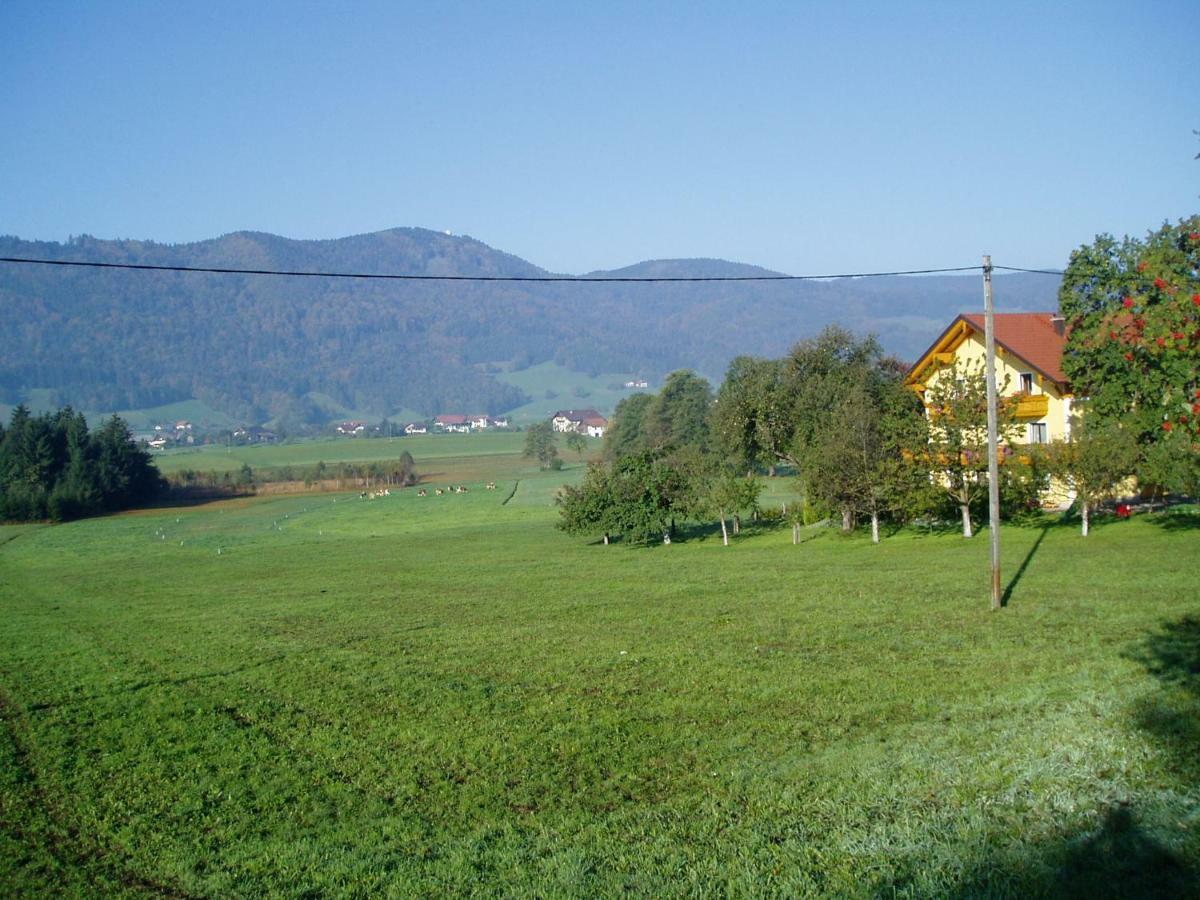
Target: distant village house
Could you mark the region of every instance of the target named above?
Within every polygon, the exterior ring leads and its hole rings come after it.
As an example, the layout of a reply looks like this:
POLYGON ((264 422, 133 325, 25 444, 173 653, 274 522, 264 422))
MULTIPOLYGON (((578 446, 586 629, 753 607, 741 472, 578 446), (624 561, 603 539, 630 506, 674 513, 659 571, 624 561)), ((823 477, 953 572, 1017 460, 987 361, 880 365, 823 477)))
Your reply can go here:
POLYGON ((558 411, 552 416, 551 423, 554 431, 563 433, 575 432, 592 437, 603 437, 607 426, 607 420, 595 410, 589 408, 579 410, 571 409, 558 411))
POLYGON ((466 415, 458 414, 442 414, 435 417, 435 427, 437 430, 449 433, 466 433, 470 431, 470 423, 466 415))

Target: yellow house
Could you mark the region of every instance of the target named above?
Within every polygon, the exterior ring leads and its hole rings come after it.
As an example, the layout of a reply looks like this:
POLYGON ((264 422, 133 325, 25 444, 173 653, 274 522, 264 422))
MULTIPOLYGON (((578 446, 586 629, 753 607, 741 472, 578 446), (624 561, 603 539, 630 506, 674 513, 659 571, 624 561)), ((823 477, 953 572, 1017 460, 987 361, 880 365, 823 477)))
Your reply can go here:
MULTIPOLYGON (((996 378, 999 389, 1008 383, 1003 395, 1017 399, 1017 420, 1023 427, 1023 443, 1044 443, 1069 436, 1072 398, 1069 382, 1060 367, 1065 340, 1063 319, 1054 312, 995 314, 996 378)), ((982 313, 960 314, 908 372, 905 383, 922 395, 927 386, 935 384, 941 372, 956 362, 982 368, 985 356, 984 317, 982 313)))

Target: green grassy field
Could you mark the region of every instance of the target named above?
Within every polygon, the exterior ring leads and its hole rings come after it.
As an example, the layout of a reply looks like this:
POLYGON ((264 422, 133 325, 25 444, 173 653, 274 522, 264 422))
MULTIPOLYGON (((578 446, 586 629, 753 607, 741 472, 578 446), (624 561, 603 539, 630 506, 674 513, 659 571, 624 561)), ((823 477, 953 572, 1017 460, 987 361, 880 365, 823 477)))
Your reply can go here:
MULTIPOLYGON (((592 408, 609 417, 620 400, 636 392, 632 389, 612 388, 614 384, 620 385, 635 376, 628 374, 603 373, 595 377, 568 369, 553 362, 544 362, 520 371, 500 374, 495 377, 525 391, 531 398, 530 402, 508 412, 515 424, 525 425, 550 418, 556 410, 575 408, 592 408), (547 391, 552 392, 558 396, 547 398, 547 391)), ((652 385, 641 392, 656 391, 660 385, 652 385)))
POLYGON ((519 457, 523 449, 525 436, 519 432, 484 432, 476 434, 418 435, 393 438, 333 438, 297 441, 292 443, 250 445, 229 447, 209 445, 168 450, 152 454, 153 462, 166 474, 186 469, 201 471, 234 471, 248 463, 254 469, 309 465, 322 461, 327 464, 367 462, 394 459, 406 451, 412 454, 422 472, 422 462, 430 469, 432 460, 477 457, 519 457))
POLYGON ((353 895, 531 894, 536 895, 1183 896, 1200 892, 1200 600, 1196 578, 1200 544, 1194 513, 1103 522, 1088 539, 1054 522, 1003 530, 1008 609, 988 612, 987 535, 968 542, 951 533, 901 532, 879 544, 814 528, 794 547, 789 530, 750 529, 728 549, 711 529, 661 548, 604 547, 555 531, 552 498, 564 475, 541 474, 502 455, 498 490, 420 499, 411 489, 371 502, 346 494, 258 498, 48 526, 0 527, 0 885, 6 894, 353 895))

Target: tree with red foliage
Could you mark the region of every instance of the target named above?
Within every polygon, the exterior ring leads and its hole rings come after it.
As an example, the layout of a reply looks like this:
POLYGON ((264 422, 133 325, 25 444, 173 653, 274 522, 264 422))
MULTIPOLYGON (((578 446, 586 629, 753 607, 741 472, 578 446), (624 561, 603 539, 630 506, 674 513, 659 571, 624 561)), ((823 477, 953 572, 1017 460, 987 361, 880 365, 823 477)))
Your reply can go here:
POLYGON ((1138 473, 1144 481, 1194 494, 1200 479, 1200 216, 1193 216, 1174 225, 1165 224, 1142 240, 1127 238, 1120 242, 1105 234, 1072 253, 1058 298, 1069 329, 1062 365, 1087 416, 1104 423, 1118 423, 1133 433, 1141 449, 1138 473))

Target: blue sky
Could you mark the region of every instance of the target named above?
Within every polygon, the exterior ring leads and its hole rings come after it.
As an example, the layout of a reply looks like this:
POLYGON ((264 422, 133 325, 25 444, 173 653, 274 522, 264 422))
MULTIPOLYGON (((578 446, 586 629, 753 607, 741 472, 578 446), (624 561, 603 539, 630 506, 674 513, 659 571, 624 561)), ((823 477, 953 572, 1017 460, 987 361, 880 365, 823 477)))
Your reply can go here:
POLYGON ((1194 85, 1200 3, 591 3, 70 3, 6 0, 0 12, 0 233, 55 241, 77 233, 182 243, 249 228, 300 238, 330 238, 400 225, 465 233, 555 271, 577 273, 663 257, 717 256, 799 274, 977 264, 985 251, 1006 266, 1062 266, 1070 250, 1101 232, 1137 234, 1200 209, 1200 107, 1194 85))

